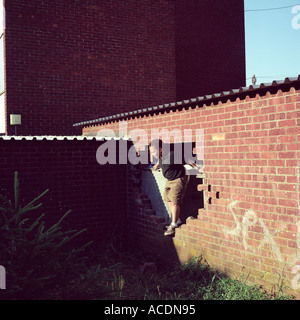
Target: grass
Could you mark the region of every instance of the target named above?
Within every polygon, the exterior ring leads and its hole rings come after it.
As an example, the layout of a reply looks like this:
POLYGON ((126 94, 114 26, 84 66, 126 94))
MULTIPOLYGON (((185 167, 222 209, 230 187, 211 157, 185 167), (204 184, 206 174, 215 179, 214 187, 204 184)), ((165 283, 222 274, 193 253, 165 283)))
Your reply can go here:
POLYGON ((95 254, 97 261, 96 265, 90 265, 85 272, 78 278, 69 283, 68 287, 54 293, 54 298, 58 299, 121 300, 289 300, 294 298, 279 291, 279 292, 271 294, 258 285, 246 285, 246 278, 232 279, 213 270, 205 263, 201 257, 194 258, 190 262, 183 265, 170 266, 157 262, 157 270, 153 272, 147 272, 141 273, 139 270, 139 265, 146 261, 155 261, 153 257, 127 252, 119 252, 113 249, 99 255, 95 254))

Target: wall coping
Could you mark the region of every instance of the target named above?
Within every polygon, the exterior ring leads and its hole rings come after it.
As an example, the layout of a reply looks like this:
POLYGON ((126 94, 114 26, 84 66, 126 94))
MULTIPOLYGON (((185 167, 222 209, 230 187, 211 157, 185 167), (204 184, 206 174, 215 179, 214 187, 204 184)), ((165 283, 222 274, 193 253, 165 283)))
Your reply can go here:
POLYGON ((228 91, 222 91, 221 93, 217 93, 175 102, 131 111, 113 115, 105 117, 92 120, 85 121, 73 124, 73 126, 82 126, 93 125, 108 121, 111 121, 123 119, 130 117, 133 117, 149 113, 168 110, 172 108, 188 107, 198 103, 207 103, 211 101, 218 100, 233 98, 233 97, 238 98, 245 95, 254 94, 258 94, 264 91, 274 89, 278 90, 283 88, 287 86, 290 88, 295 85, 300 83, 300 74, 296 77, 288 77, 283 80, 275 80, 270 83, 262 83, 259 85, 251 85, 248 87, 241 87, 238 89, 232 89, 228 91))

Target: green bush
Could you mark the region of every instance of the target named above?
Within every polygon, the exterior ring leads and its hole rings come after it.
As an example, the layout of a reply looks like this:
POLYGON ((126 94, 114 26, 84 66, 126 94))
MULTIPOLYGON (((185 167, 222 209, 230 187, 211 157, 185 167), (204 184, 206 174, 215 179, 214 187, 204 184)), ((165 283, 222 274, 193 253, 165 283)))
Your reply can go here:
POLYGON ((51 298, 51 292, 55 292, 55 287, 61 287, 83 267, 84 257, 82 254, 85 248, 90 242, 79 248, 72 247, 72 240, 87 229, 64 231, 62 227, 63 221, 70 212, 66 212, 59 221, 50 227, 46 228, 43 220, 44 214, 40 214, 39 210, 42 204, 37 202, 49 191, 48 189, 26 205, 22 205, 20 198, 20 186, 17 172, 15 172, 14 187, 14 201, 9 200, 0 194, 0 265, 4 266, 6 270, 6 276, 7 290, 0 290, 1 299, 47 299, 51 298))

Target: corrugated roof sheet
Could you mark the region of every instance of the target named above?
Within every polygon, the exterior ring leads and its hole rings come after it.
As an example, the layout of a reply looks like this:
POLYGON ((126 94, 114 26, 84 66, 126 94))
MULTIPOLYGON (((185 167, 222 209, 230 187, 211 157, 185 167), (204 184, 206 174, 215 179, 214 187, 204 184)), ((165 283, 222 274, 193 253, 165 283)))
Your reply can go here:
POLYGON ((233 95, 238 95, 244 93, 256 91, 273 87, 280 86, 286 84, 291 84, 300 81, 300 75, 297 77, 288 77, 283 80, 275 80, 269 83, 262 83, 258 85, 251 85, 248 87, 242 87, 238 89, 232 89, 229 91, 223 91, 220 93, 215 93, 210 95, 206 95, 198 97, 170 103, 141 109, 122 113, 104 117, 92 120, 85 121, 73 124, 73 126, 81 126, 90 125, 107 121, 120 119, 125 117, 143 114, 147 112, 158 111, 166 109, 172 107, 183 106, 199 102, 202 102, 218 98, 229 97, 233 95))
POLYGON ((16 141, 25 140, 32 140, 36 141, 49 140, 55 140, 59 141, 68 140, 79 140, 77 141, 86 140, 93 140, 100 141, 104 139, 107 140, 112 140, 110 139, 118 140, 122 139, 123 140, 130 140, 126 138, 112 137, 114 138, 109 137, 93 136, 7 136, 3 135, 5 136, 0 136, 0 140, 18 140, 16 141))

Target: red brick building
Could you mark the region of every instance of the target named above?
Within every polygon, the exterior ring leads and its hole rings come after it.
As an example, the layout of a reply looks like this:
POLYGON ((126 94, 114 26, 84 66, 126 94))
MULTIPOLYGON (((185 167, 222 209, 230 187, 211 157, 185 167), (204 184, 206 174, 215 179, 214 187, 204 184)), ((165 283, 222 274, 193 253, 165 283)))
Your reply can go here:
POLYGON ((22 114, 22 123, 18 128, 18 135, 66 135, 81 134, 79 127, 72 127, 74 123, 150 106, 240 87, 245 84, 244 11, 243 0, 220 0, 216 1, 200 0, 126 0, 83 0, 48 1, 36 0, 4 0, 6 19, 4 32, 2 37, 4 54, 4 95, 5 99, 1 99, 2 121, 2 133, 10 135, 14 134, 14 128, 9 121, 11 114, 22 114))

